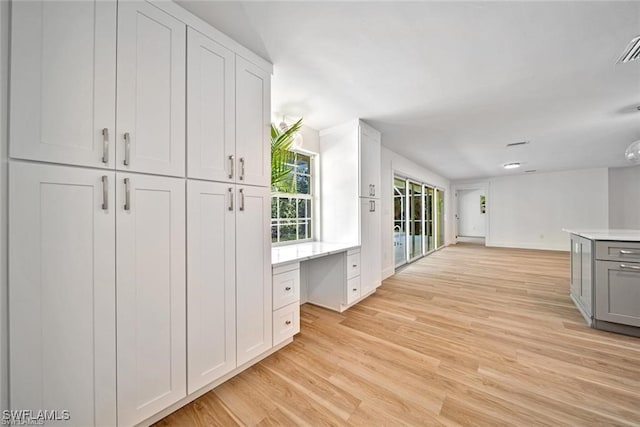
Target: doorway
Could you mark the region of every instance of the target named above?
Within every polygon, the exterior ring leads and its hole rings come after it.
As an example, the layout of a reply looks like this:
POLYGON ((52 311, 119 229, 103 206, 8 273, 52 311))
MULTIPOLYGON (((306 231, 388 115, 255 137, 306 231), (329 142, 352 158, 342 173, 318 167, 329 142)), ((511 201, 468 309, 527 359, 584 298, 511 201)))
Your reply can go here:
POLYGON ((479 243, 484 244, 486 236, 486 192, 482 189, 466 189, 457 191, 457 206, 458 210, 457 215, 457 238, 459 242, 479 243))

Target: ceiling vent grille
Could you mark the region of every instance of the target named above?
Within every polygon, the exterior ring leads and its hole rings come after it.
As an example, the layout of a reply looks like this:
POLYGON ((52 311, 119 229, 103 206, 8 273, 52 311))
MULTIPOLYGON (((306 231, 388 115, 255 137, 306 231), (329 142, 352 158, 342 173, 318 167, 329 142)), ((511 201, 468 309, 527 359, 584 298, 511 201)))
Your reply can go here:
POLYGON ((635 60, 640 58, 640 35, 631 40, 618 60, 617 63, 627 63, 635 60))
POLYGON ((530 143, 530 141, 518 141, 520 142, 515 142, 506 144, 506 147, 513 147, 518 146, 525 145, 530 143))

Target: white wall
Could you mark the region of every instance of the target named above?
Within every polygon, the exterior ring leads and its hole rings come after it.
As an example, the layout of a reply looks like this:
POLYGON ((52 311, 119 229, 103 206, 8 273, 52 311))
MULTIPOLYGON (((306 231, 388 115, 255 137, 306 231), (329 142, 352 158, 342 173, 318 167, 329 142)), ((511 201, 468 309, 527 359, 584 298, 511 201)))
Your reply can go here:
MULTIPOLYGON (((452 213, 450 183, 448 179, 442 177, 399 155, 383 146, 381 152, 381 181, 382 189, 381 194, 382 216, 382 277, 387 278, 395 272, 393 245, 393 178, 395 174, 438 187, 445 190, 445 244, 450 244, 453 240, 451 224, 452 213)), ((382 135, 384 144, 384 135, 382 135)))
POLYGON ((486 195, 484 189, 475 189, 473 190, 460 190, 457 192, 458 208, 458 235, 470 237, 485 237, 486 233, 485 226, 485 222, 486 214, 481 213, 480 206, 481 197, 486 195))
POLYGON ((8 407, 8 382, 7 357, 8 353, 7 330, 7 252, 7 124, 7 111, 8 88, 7 84, 8 72, 8 51, 9 29, 8 20, 9 2, 0 0, 0 410, 8 407))
POLYGON ((498 246, 524 248, 558 250, 568 250, 568 235, 560 230, 564 228, 584 229, 604 228, 608 227, 608 168, 591 169, 509 176, 488 179, 487 209, 489 220, 486 242, 488 246, 498 246))
POLYGON ((640 229, 640 165, 635 167, 613 168, 609 168, 609 227, 612 228, 640 229))

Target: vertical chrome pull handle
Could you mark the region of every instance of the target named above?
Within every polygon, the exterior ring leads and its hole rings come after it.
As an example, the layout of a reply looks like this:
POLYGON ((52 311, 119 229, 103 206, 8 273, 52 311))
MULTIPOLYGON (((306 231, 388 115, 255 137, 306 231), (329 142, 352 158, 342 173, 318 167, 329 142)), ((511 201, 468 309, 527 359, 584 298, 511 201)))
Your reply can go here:
POLYGON ((245 174, 245 161, 244 157, 242 157, 239 159, 241 168, 240 173, 240 180, 244 180, 245 174))
POLYGON ((233 155, 229 155, 228 157, 230 165, 229 174, 228 173, 228 178, 233 178, 234 174, 234 157, 233 155))
POLYGON ((108 164, 109 160, 109 137, 108 128, 103 128, 102 130, 103 142, 103 154, 102 161, 104 164, 108 164))
POLYGON ((240 211, 244 211, 245 209, 245 202, 244 189, 240 189, 239 192, 241 197, 240 201, 240 205, 239 209, 240 211))
POLYGON ((375 188, 375 184, 372 184, 372 196, 376 197, 375 196, 375 190, 376 192, 375 188))
POLYGON ((229 197, 229 204, 228 209, 229 211, 233 211, 234 207, 233 202, 233 188, 229 187, 228 189, 229 197))
POLYGON ((102 209, 104 210, 108 210, 108 176, 103 174, 102 178, 103 194, 103 198, 102 209))
POLYGON ((125 200, 124 209, 125 211, 129 211, 131 210, 130 189, 130 181, 129 177, 124 179, 125 191, 125 200))
POLYGON ((125 148, 125 155, 124 162, 123 162, 125 166, 129 166, 130 162, 130 148, 131 144, 129 131, 124 134, 125 148))

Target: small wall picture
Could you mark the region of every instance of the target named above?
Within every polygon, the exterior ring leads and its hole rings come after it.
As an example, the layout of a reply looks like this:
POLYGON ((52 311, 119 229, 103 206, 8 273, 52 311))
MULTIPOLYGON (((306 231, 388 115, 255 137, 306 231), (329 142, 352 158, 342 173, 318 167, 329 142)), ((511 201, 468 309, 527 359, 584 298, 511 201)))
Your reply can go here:
POLYGON ((486 197, 485 195, 481 195, 480 198, 480 212, 481 214, 485 214, 486 212, 486 197))

